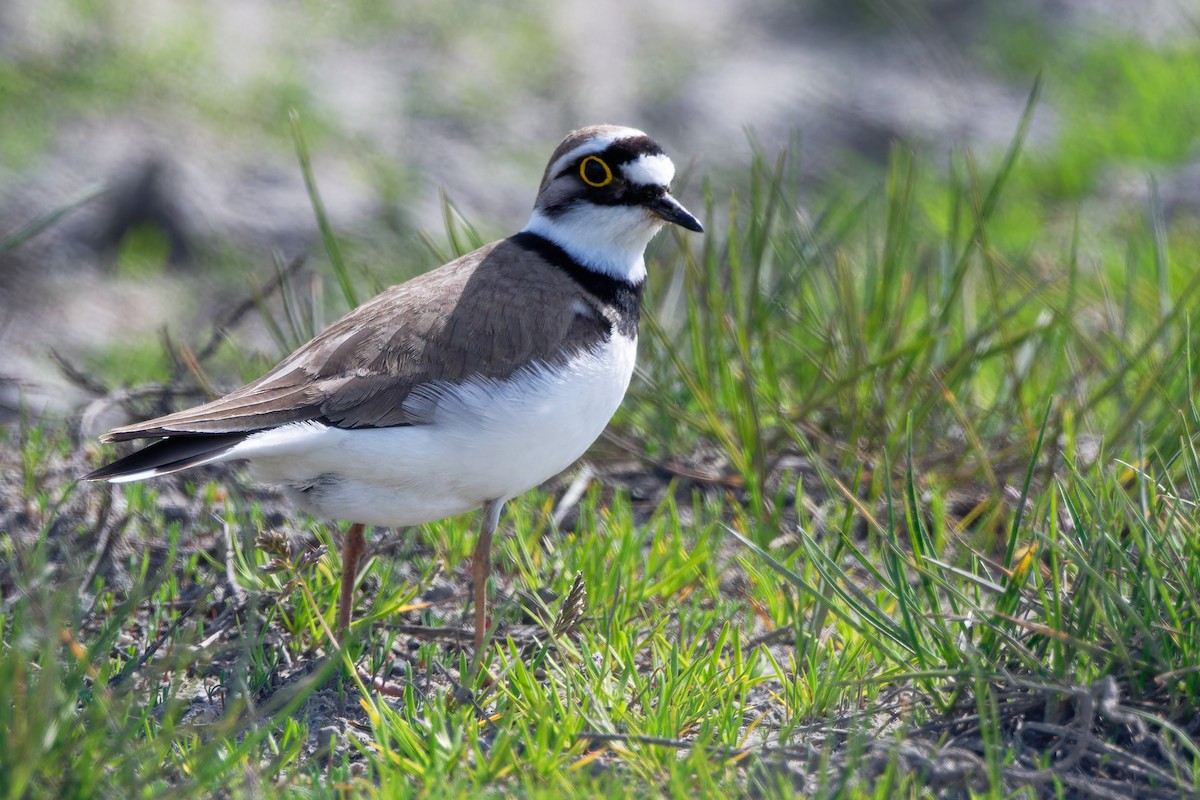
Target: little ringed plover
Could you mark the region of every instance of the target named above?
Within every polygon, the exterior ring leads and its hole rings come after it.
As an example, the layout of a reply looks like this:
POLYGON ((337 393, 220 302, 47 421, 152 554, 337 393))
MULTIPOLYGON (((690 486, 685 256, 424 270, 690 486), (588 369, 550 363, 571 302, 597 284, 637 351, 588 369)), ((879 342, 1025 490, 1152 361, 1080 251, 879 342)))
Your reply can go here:
POLYGON ((549 158, 528 224, 521 231, 384 292, 349 312, 260 378, 210 403, 104 433, 103 442, 157 438, 154 443, 84 477, 118 483, 145 479, 212 462, 245 459, 255 480, 282 486, 297 505, 322 518, 352 522, 344 546, 337 633, 343 638, 349 624, 364 525, 399 527, 420 524, 483 507, 482 531, 473 555, 476 648, 484 643, 491 543, 504 502, 565 470, 598 438, 622 400, 633 373, 647 243, 668 222, 701 233, 701 223, 669 194, 675 168, 661 147, 641 130, 604 124, 570 132, 549 158))

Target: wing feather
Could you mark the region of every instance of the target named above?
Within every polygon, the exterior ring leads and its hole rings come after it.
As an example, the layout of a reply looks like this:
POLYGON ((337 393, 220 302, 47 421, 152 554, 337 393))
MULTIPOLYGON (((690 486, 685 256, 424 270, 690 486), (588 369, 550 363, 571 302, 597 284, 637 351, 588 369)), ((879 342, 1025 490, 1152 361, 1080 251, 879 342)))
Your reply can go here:
POLYGON ((383 427, 419 424, 424 420, 406 409, 406 400, 417 387, 459 383, 475 375, 503 380, 531 361, 553 362, 598 344, 612 333, 612 323, 600 307, 562 270, 504 239, 384 292, 343 316, 265 375, 217 400, 166 416, 112 430, 101 438, 112 441, 184 434, 243 434, 300 421, 318 420, 343 428, 383 427), (581 301, 597 313, 578 314, 581 301))

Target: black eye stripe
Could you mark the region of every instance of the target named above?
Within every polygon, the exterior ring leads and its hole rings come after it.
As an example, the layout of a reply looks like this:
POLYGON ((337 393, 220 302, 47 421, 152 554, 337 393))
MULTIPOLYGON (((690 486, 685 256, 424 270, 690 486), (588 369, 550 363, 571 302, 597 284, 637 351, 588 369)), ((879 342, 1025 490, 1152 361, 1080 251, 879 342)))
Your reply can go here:
POLYGON ((621 165, 634 161, 644 155, 665 155, 663 149, 653 140, 645 136, 618 140, 612 143, 606 148, 598 153, 589 153, 581 155, 569 162, 555 177, 556 179, 570 173, 578 174, 578 170, 582 161, 590 155, 595 155, 603 159, 612 169, 615 177, 624 178, 618 169, 621 165))
POLYGON ((574 207, 591 206, 630 207, 641 206, 664 192, 659 188, 647 187, 646 190, 607 193, 600 191, 594 192, 586 199, 579 197, 571 197, 547 205, 540 210, 549 217, 556 218, 564 214, 574 207))

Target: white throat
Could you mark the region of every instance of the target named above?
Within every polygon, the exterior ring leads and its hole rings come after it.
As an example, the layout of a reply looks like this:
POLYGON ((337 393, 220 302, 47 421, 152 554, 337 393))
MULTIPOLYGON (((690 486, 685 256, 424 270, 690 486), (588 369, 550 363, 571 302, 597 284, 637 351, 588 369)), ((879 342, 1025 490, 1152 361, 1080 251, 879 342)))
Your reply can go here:
POLYGON ((646 276, 644 253, 646 246, 665 223, 640 206, 603 206, 580 204, 555 217, 549 217, 536 208, 523 231, 539 235, 555 243, 582 265, 590 269, 636 285, 641 284, 646 276))

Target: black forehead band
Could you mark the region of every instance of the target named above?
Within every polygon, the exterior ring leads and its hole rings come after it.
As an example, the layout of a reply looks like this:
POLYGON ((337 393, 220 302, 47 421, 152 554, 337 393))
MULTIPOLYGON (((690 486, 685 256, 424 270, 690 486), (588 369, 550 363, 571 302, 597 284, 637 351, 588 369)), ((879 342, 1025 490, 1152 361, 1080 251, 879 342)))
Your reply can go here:
MULTIPOLYGON (((665 155, 665 152, 660 145, 647 135, 620 139, 612 143, 601 152, 588 154, 599 157, 614 169, 622 165, 636 160, 643 155, 665 155)), ((562 170, 557 177, 574 171, 577 160, 562 170)))

